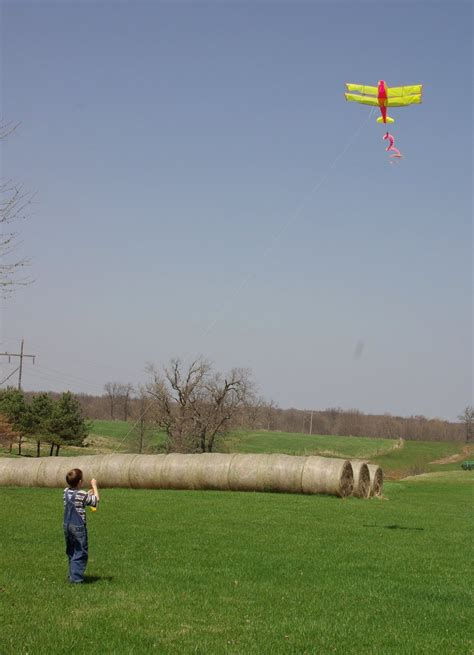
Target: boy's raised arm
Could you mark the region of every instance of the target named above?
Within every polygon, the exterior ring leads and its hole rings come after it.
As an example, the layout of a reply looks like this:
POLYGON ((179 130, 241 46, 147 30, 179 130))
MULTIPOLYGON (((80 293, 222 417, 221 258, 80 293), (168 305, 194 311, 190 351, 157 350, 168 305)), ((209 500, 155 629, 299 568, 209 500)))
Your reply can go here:
POLYGON ((93 479, 91 480, 92 490, 98 501, 100 499, 99 494, 99 492, 96 479, 93 479))

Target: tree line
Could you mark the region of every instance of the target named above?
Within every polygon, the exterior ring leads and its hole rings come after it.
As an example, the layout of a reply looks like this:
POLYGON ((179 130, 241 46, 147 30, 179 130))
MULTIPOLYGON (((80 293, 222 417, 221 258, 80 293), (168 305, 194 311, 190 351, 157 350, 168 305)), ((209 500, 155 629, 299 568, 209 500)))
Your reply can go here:
MULTIPOLYGON (((103 396, 81 395, 79 399, 86 415, 91 418, 104 419, 140 420, 144 398, 155 399, 154 415, 158 424, 173 432, 169 423, 169 414, 178 417, 184 428, 172 428, 180 432, 194 430, 199 433, 198 407, 203 415, 209 415, 210 407, 224 403, 219 407, 215 407, 216 415, 213 420, 216 427, 224 417, 218 412, 225 410, 225 417, 216 434, 226 429, 242 429, 276 431, 295 433, 349 436, 426 441, 472 441, 474 437, 474 407, 467 406, 456 422, 416 415, 406 417, 383 414, 367 414, 356 409, 344 409, 336 407, 317 410, 287 409, 281 408, 273 401, 259 396, 249 370, 235 369, 226 376, 213 373, 211 365, 206 360, 198 359, 186 366, 177 358, 159 372, 151 366, 148 371, 152 379, 137 390, 130 383, 110 382, 106 383, 103 396), (195 423, 191 422, 190 415, 194 416, 195 423)), ((180 437, 171 437, 171 441, 179 441, 180 437)), ((215 427, 206 428, 212 434, 215 427)))
POLYGON ((36 441, 36 456, 41 456, 41 447, 44 442, 49 448, 49 455, 58 455, 61 447, 68 445, 81 446, 88 435, 91 424, 84 418, 79 400, 70 392, 61 393, 55 400, 49 393, 41 393, 30 396, 15 388, 8 388, 0 391, 0 444, 12 453, 13 447, 17 447, 18 456, 22 454, 22 446, 26 438, 36 441))
POLYGON ((436 418, 432 419, 420 415, 407 417, 367 414, 354 409, 329 408, 322 410, 283 409, 259 396, 249 369, 235 368, 225 374, 215 371, 210 362, 203 358, 197 358, 186 364, 179 359, 172 359, 168 365, 159 369, 152 366, 148 367, 148 381, 137 389, 129 383, 106 382, 102 396, 43 393, 25 393, 14 389, 0 390, 0 440, 9 443, 10 452, 15 442, 21 455, 22 438, 36 439, 38 456, 43 442, 50 444, 50 454, 58 454, 62 445, 82 445, 91 427, 86 419, 121 419, 132 423, 138 452, 143 452, 147 435, 152 429, 164 432, 166 439, 165 448, 166 452, 211 452, 219 449, 217 445, 230 431, 238 429, 276 431, 299 433, 430 441, 471 441, 473 437, 474 409, 469 405, 459 417, 460 422, 451 422, 436 418))

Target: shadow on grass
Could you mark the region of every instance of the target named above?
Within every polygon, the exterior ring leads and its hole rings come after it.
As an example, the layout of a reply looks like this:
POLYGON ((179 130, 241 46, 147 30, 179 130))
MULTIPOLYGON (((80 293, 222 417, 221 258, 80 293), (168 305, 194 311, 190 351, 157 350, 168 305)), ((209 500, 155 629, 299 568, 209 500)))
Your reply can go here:
POLYGON ((104 582, 110 582, 114 580, 113 576, 103 576, 85 575, 84 578, 84 583, 87 584, 92 584, 94 583, 103 581, 104 582))
POLYGON ((394 530, 401 530, 420 531, 424 531, 424 528, 418 527, 410 527, 394 524, 382 526, 369 524, 364 524, 363 527, 370 528, 380 528, 394 530))

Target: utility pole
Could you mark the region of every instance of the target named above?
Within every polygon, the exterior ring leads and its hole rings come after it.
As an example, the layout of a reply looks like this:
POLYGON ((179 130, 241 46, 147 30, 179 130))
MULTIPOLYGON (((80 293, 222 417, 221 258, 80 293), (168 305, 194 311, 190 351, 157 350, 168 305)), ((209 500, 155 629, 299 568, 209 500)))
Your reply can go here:
MULTIPOLYGON (((10 364, 12 357, 18 357, 20 360, 19 367, 15 370, 19 370, 18 386, 18 390, 21 390, 22 373, 23 365, 23 358, 31 358, 33 361, 33 365, 35 362, 35 355, 24 354, 24 338, 21 341, 20 353, 10 353, 8 352, 0 353, 0 356, 7 356, 10 364)), ((4 381, 8 379, 7 377, 4 381)))

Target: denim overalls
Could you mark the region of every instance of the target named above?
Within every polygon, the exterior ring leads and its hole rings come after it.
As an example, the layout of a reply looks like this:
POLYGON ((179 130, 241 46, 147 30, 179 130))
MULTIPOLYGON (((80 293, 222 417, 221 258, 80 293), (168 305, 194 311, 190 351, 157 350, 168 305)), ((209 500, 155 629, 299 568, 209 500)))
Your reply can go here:
POLYGON ((84 581, 84 573, 88 559, 88 541, 86 525, 75 507, 75 499, 78 492, 74 491, 71 495, 66 490, 65 495, 64 522, 64 530, 66 545, 66 552, 69 562, 69 582, 76 583, 80 583, 84 581))

